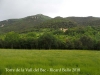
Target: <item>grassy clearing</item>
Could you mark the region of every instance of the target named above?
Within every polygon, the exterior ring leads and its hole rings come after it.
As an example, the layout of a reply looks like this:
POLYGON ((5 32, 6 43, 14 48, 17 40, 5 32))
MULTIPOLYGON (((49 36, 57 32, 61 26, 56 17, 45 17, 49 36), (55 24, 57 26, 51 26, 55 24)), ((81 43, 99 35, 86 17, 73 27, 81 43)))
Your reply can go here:
POLYGON ((19 50, 1 49, 0 52, 0 75, 100 75, 100 66, 99 68, 100 64, 100 51, 94 51, 80 50, 82 51, 78 50, 19 50), (57 72, 52 72, 49 68, 56 69, 57 72), (8 69, 7 72, 5 68, 9 69, 9 70, 13 69, 15 71, 8 72, 8 69), (41 70, 46 69, 46 72, 44 72, 40 71, 41 67, 43 69, 41 70), (66 69, 66 72, 63 72, 65 71, 61 69, 66 69), (37 69, 37 72, 32 70, 34 70, 37 69), (71 71, 68 71, 68 69, 71 69, 71 71), (27 72, 26 70, 27 68, 27 72), (39 72, 38 70, 39 68, 39 72), (79 70, 80 68, 80 72, 79 70), (17 73, 16 71, 17 69, 17 73))

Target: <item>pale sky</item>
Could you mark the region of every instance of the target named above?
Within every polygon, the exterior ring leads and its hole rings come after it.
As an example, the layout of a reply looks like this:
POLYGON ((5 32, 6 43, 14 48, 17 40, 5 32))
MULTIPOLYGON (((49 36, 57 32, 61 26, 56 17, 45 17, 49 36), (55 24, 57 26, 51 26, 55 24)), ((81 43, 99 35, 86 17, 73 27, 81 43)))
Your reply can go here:
POLYGON ((10 19, 22 18, 28 16, 30 16, 38 14, 42 14, 52 17, 60 16, 62 17, 75 16, 82 17, 89 16, 100 17, 100 0, 0 0, 0 21, 10 19))

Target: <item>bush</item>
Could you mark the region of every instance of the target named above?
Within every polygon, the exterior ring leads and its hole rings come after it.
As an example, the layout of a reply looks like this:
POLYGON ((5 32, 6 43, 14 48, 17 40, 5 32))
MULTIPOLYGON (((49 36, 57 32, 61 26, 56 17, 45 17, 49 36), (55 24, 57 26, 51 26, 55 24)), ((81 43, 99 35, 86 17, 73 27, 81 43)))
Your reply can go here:
POLYGON ((94 49, 94 43, 95 43, 93 39, 89 37, 84 35, 85 36, 82 36, 79 40, 82 44, 82 49, 94 49))
POLYGON ((43 35, 39 37, 38 42, 38 48, 41 49, 57 49, 58 48, 60 43, 52 34, 47 33, 43 34, 43 35))

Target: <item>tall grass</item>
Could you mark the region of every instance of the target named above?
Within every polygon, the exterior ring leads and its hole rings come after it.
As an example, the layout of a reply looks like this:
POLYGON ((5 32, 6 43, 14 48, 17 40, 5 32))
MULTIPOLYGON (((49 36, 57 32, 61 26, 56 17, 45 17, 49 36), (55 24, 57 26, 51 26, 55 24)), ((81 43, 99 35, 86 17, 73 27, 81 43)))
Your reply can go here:
POLYGON ((0 75, 100 75, 100 66, 99 68, 100 64, 100 51, 95 51, 79 50, 21 50, 13 49, 15 50, 5 49, 1 49, 0 52, 0 75), (36 68, 37 69, 39 68, 46 69, 46 72, 36 72, 30 71, 32 72, 26 71, 25 69, 27 68, 29 70, 31 67, 32 69, 32 70, 36 68), (67 69, 71 69, 71 71, 67 72, 60 71, 54 72, 50 71, 50 68, 57 69, 63 68, 67 69), (20 68, 24 69, 25 71, 23 72, 21 71, 17 72, 13 71, 15 72, 10 71, 12 72, 7 72, 5 68, 12 69, 22 69, 20 68), (73 69, 80 69, 80 71, 76 71, 72 72, 73 69))

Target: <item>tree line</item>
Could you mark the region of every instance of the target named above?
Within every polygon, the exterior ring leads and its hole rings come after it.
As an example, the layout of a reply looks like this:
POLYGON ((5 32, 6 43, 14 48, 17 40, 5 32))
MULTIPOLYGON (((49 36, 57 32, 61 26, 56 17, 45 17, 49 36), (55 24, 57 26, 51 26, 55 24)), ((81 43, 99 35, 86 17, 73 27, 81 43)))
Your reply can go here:
MULTIPOLYGON (((8 32, 10 33, 7 33, 3 39, 0 39, 0 48, 13 49, 77 49, 86 50, 84 49, 89 50, 100 50, 100 40, 97 41, 92 39, 91 37, 84 35, 82 36, 78 39, 73 40, 69 39, 67 39, 64 41, 61 40, 57 38, 52 34, 48 33, 45 33, 40 36, 37 38, 27 36, 25 37, 21 37, 18 33, 12 32, 8 32)), ((33 34, 32 36, 34 36, 33 34)))

